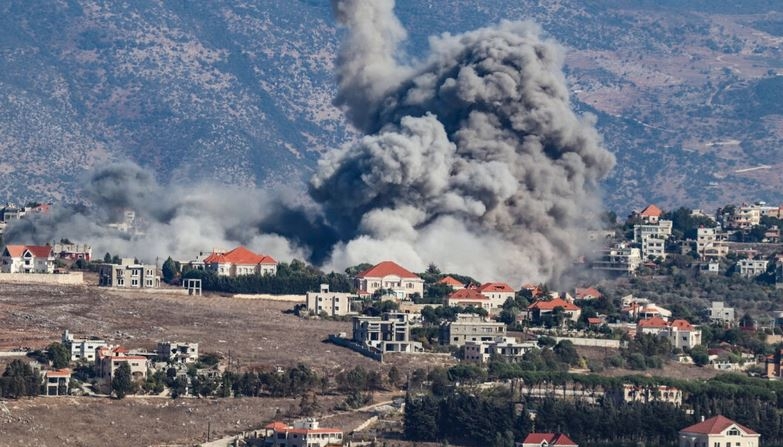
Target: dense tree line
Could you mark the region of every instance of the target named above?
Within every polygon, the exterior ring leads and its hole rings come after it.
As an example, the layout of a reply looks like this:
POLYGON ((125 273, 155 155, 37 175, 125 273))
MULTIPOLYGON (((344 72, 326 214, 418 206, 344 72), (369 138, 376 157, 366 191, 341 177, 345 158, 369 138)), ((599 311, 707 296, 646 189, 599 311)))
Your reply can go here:
POLYGON ((219 276, 213 272, 198 270, 183 271, 183 279, 201 279, 203 290, 231 293, 258 293, 281 294, 304 294, 311 291, 318 291, 321 284, 328 284, 332 292, 349 292, 353 290, 353 284, 347 274, 333 272, 326 274, 295 259, 290 264, 284 263, 279 263, 276 275, 244 275, 233 278, 225 276, 219 276))
POLYGON ((27 396, 36 396, 40 393, 41 387, 41 379, 39 374, 33 370, 29 363, 16 359, 8 365, 0 378, 0 397, 16 399, 27 396))

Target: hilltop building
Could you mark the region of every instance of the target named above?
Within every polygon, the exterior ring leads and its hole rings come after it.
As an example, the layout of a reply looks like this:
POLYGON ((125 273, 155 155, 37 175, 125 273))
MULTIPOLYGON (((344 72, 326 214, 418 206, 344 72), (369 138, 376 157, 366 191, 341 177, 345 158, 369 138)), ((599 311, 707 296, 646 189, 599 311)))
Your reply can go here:
POLYGON ((384 261, 358 274, 354 279, 356 287, 360 294, 366 294, 371 295, 380 290, 385 290, 389 291, 399 299, 408 300, 415 294, 422 297, 424 293, 424 280, 417 275, 409 271, 392 261, 384 261))
POLYGON ((357 298, 357 294, 340 292, 330 292, 328 284, 321 284, 319 292, 308 292, 306 295, 306 309, 314 315, 320 315, 322 312, 329 316, 344 316, 352 313, 351 306, 352 301, 357 298))
POLYGON ((343 431, 336 428, 326 428, 320 427, 318 421, 312 418, 299 420, 294 422, 293 426, 289 426, 282 422, 276 421, 265 426, 265 447, 316 447, 339 446, 343 444, 343 431))
POLYGON ((278 262, 270 256, 261 254, 257 254, 242 246, 240 246, 226 252, 218 251, 214 251, 209 255, 204 258, 202 262, 205 270, 214 272, 219 276, 223 276, 234 277, 246 275, 275 275, 277 271, 278 262))
POLYGON ((120 264, 101 264, 99 268, 99 286, 119 288, 160 288, 160 278, 155 265, 138 263, 132 258, 123 258, 120 264))
POLYGON ((52 247, 48 245, 6 245, 3 251, 0 269, 1 273, 54 273, 54 255, 52 251, 52 247))
POLYGON ((411 341, 411 329, 417 325, 411 320, 411 314, 396 312, 388 312, 379 317, 361 316, 353 317, 353 330, 352 337, 353 341, 382 353, 391 352, 418 352, 423 349, 421 343, 411 341))
POLYGON ((443 322, 440 327, 440 343, 446 346, 446 344, 460 347, 469 341, 474 342, 494 342, 504 338, 506 335, 506 324, 488 320, 476 314, 458 314, 456 321, 443 322))
POLYGON ((679 433, 679 447, 702 447, 725 446, 759 447, 760 435, 756 432, 721 415, 719 415, 682 429, 679 433))

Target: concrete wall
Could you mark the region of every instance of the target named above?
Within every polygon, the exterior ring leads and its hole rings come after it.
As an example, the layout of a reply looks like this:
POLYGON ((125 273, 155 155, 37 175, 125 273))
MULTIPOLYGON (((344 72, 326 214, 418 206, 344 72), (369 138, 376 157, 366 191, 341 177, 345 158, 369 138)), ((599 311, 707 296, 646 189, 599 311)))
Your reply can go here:
POLYGON ((563 340, 567 340, 572 342, 576 346, 602 347, 618 349, 621 347, 621 340, 607 339, 586 338, 566 337, 554 337, 557 342, 563 340))
POLYGON ((383 353, 370 349, 360 344, 348 339, 332 334, 328 336, 329 341, 336 345, 344 347, 355 351, 365 356, 378 361, 383 362, 383 353))
POLYGON ((39 273, 35 274, 15 273, 0 273, 0 282, 13 283, 38 284, 65 285, 80 285, 84 284, 83 272, 71 272, 66 274, 45 274, 39 273))

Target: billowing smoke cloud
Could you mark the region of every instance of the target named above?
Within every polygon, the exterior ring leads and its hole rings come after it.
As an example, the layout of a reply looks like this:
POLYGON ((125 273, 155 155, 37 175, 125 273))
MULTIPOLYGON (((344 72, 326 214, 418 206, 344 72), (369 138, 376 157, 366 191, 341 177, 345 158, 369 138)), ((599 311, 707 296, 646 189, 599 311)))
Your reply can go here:
POLYGON ((340 0, 333 2, 336 16, 349 29, 338 59, 339 92, 336 100, 356 127, 366 134, 358 143, 327 154, 312 182, 311 195, 320 202, 343 242, 334 247, 333 263, 340 265, 392 257, 419 270, 431 261, 446 269, 468 273, 481 278, 512 280, 547 280, 555 278, 583 251, 587 221, 601 210, 597 185, 613 166, 614 158, 603 146, 591 117, 578 117, 572 110, 562 69, 563 51, 556 43, 543 39, 537 26, 524 22, 508 22, 458 35, 446 35, 430 38, 430 55, 419 64, 401 65, 397 47, 406 36, 393 14, 394 1, 340 0))
POLYGON ((355 143, 329 153, 322 159, 310 185, 311 200, 298 204, 295 196, 244 190, 216 185, 162 186, 137 165, 125 164, 108 167, 95 173, 86 191, 93 206, 88 209, 67 208, 19 224, 10 229, 7 240, 50 241, 66 237, 91 243, 100 250, 146 258, 170 255, 183 259, 192 258, 199 251, 242 244, 285 260, 302 256, 328 268, 342 269, 349 265, 391 259, 419 272, 432 262, 445 270, 468 274, 482 280, 545 281, 556 279, 585 248, 585 231, 601 209, 597 185, 613 166, 615 158, 604 148, 591 117, 579 117, 572 111, 562 70, 563 50, 531 23, 508 22, 458 35, 445 34, 430 39, 430 55, 414 63, 398 50, 407 34, 393 12, 394 0, 341 0, 333 2, 337 18, 348 30, 338 56, 336 104, 343 108, 350 122, 365 135, 355 143), (120 237, 104 224, 118 220, 124 209, 133 209, 146 224, 144 236, 120 237))
POLYGON ((263 191, 242 189, 224 185, 203 184, 186 187, 160 185, 149 172, 130 162, 109 165, 94 172, 84 189, 85 199, 91 202, 90 206, 56 206, 50 213, 20 220, 7 228, 6 241, 23 243, 45 243, 67 238, 77 242, 90 243, 94 249, 94 256, 101 257, 105 251, 124 257, 136 257, 152 263, 157 258, 170 256, 182 260, 192 259, 202 251, 233 248, 237 244, 243 244, 258 251, 284 260, 309 258, 315 254, 312 248, 304 248, 309 241, 283 237, 284 231, 274 233, 274 229, 283 228, 282 218, 296 220, 301 234, 308 234, 307 228, 328 237, 328 232, 316 227, 319 223, 302 211, 288 210, 286 215, 281 214, 281 203, 286 197, 285 193, 268 194, 263 191), (125 210, 135 211, 134 231, 124 232, 108 225, 123 222, 125 210))

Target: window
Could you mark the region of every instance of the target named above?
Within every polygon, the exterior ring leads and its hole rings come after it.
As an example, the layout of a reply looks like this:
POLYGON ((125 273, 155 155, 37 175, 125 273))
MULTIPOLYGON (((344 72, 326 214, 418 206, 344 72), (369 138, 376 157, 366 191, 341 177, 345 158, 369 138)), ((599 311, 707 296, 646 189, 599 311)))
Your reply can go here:
MULTIPOLYGON (((740 433, 738 429, 737 428, 733 428, 727 432, 727 435, 730 436, 740 436, 740 433)), ((728 446, 730 447, 730 445, 728 446)))

